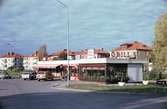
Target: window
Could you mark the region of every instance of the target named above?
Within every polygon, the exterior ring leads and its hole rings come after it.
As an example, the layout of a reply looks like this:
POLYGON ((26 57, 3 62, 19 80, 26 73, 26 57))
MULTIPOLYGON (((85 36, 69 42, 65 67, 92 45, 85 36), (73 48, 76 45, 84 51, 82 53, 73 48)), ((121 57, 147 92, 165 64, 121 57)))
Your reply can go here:
POLYGON ((120 57, 120 53, 118 51, 117 53, 117 57, 120 57))
POLYGON ((128 58, 130 54, 128 51, 127 54, 128 58))

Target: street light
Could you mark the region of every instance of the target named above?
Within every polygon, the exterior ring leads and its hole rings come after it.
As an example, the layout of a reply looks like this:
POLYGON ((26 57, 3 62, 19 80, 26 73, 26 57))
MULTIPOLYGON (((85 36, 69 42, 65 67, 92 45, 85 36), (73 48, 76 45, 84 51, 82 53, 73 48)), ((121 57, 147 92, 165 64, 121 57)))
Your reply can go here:
POLYGON ((70 33, 69 35, 70 31, 69 27, 70 25, 70 11, 69 6, 62 2, 58 0, 55 0, 65 8, 67 9, 67 86, 71 85, 70 84, 70 72, 69 59, 69 39, 70 33))

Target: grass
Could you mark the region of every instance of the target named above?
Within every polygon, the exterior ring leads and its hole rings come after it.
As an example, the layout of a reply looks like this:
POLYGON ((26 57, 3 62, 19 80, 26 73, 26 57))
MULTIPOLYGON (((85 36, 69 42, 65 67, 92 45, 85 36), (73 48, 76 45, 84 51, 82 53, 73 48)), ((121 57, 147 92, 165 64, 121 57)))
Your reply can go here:
POLYGON ((76 89, 91 90, 95 91, 110 92, 121 92, 136 93, 142 93, 157 94, 167 94, 167 87, 165 86, 149 85, 133 85, 129 86, 131 85, 121 87, 119 86, 111 86, 107 85, 91 84, 72 84, 68 87, 76 89))

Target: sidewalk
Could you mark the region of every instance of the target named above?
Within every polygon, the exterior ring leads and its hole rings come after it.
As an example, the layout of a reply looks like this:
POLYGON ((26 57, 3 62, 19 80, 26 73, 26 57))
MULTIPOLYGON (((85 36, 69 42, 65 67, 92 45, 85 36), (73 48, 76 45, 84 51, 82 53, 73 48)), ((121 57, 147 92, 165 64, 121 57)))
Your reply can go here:
MULTIPOLYGON (((65 85, 67 85, 67 82, 65 81, 61 81, 53 83, 49 86, 53 89, 68 91, 83 92, 98 92, 100 91, 91 90, 81 89, 77 89, 69 88, 65 85)), ((121 88, 121 87, 117 85, 119 84, 108 84, 97 82, 82 81, 70 81, 70 83, 71 85, 76 84, 94 84, 99 86, 103 86, 101 87, 106 86, 115 86, 113 87, 117 86, 121 88)), ((135 86, 139 86, 143 84, 139 83, 128 83, 124 86, 133 86, 134 85, 135 86)), ((113 92, 116 93, 126 93, 124 92, 113 92)), ((106 91, 105 92, 106 94, 106 91)))
MULTIPOLYGON (((49 86, 53 89, 61 90, 66 91, 80 92, 93 92, 93 90, 89 90, 75 89, 69 88, 65 85, 67 84, 66 81, 62 81, 62 82, 52 84, 49 86)), ((70 81, 71 84, 75 84, 77 82, 75 81, 70 81)), ((80 83, 80 82, 79 81, 79 83, 80 83)))

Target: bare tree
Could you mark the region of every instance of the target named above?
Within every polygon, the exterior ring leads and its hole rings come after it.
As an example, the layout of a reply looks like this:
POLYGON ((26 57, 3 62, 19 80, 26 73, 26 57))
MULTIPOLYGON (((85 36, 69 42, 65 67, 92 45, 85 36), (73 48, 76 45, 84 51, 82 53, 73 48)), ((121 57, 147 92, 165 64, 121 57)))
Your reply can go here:
POLYGON ((37 54, 39 61, 43 60, 45 57, 47 59, 48 54, 47 51, 47 45, 44 45, 40 47, 37 53, 37 54))
POLYGON ((58 59, 66 60, 67 58, 67 51, 65 50, 60 52, 58 57, 60 58, 58 59))

